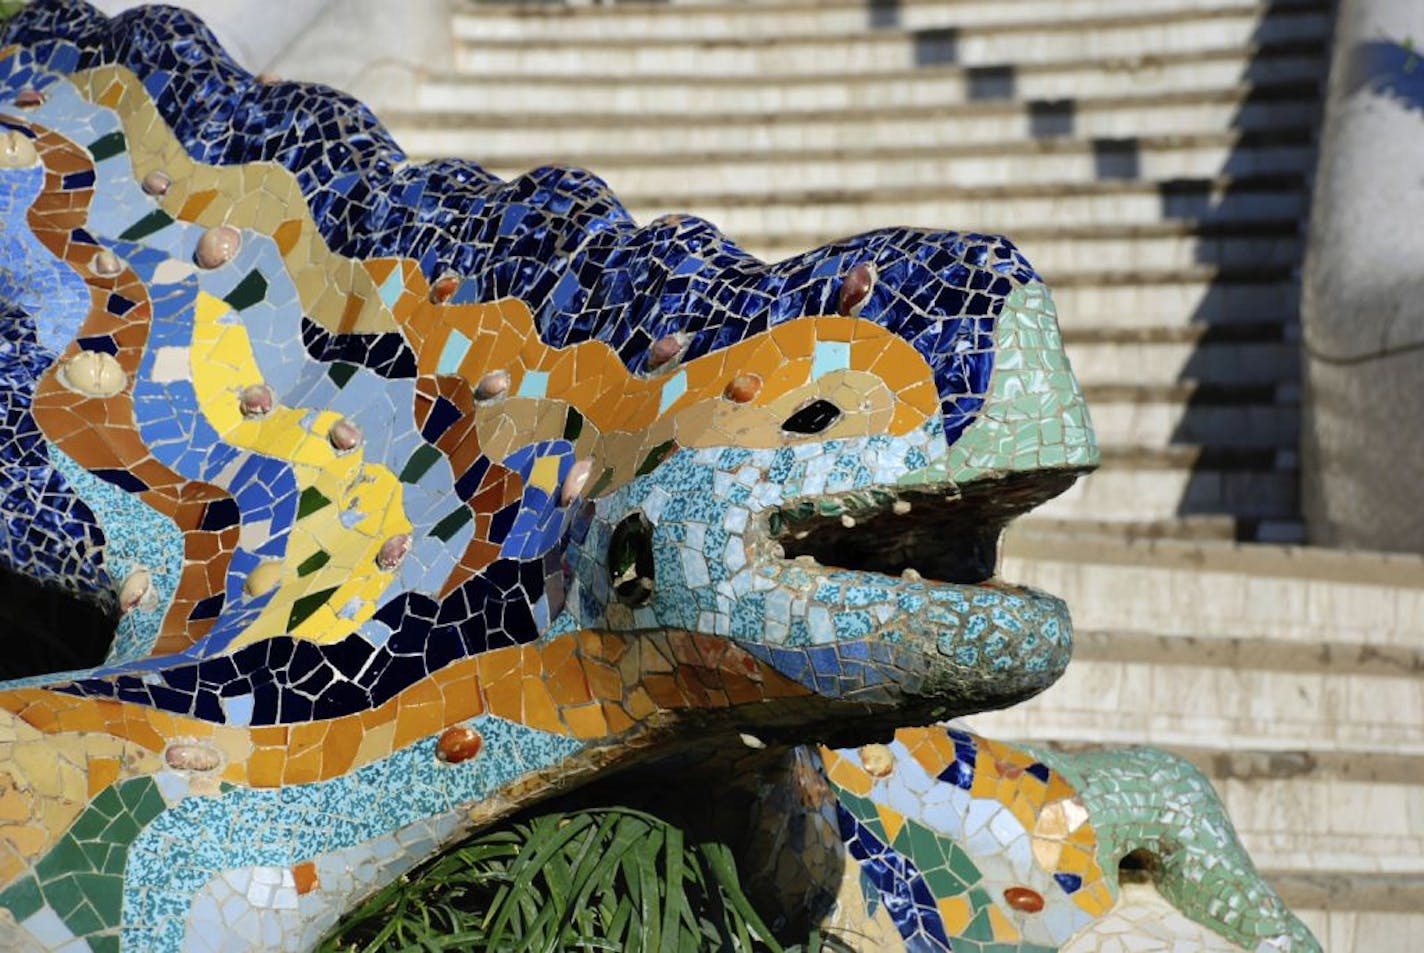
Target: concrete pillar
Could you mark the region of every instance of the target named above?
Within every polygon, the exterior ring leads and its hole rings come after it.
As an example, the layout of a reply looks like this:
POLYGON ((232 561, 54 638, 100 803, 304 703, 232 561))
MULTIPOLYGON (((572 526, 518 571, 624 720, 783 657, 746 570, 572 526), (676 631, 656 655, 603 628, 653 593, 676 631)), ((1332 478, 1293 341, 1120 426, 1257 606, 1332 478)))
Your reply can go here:
POLYGON ((1302 314, 1304 352, 1303 497, 1309 540, 1322 545, 1424 552, 1424 4, 1416 0, 1342 0, 1339 14, 1304 272, 1302 314))

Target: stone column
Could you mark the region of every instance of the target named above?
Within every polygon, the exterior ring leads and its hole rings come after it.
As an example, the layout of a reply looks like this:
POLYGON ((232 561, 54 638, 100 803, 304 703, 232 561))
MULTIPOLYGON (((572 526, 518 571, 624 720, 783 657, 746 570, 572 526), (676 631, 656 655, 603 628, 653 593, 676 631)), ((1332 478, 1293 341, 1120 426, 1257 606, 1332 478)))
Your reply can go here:
POLYGON ((1304 271, 1302 313, 1304 353, 1303 496, 1309 539, 1314 544, 1375 549, 1424 551, 1424 4, 1416 0, 1341 0, 1304 271))

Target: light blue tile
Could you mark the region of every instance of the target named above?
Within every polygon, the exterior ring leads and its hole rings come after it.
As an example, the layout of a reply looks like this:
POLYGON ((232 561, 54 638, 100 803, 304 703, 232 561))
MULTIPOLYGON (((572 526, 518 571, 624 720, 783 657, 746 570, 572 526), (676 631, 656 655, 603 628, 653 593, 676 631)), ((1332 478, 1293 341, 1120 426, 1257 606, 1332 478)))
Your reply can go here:
POLYGON ((665 381, 662 388, 660 401, 659 414, 665 413, 687 390, 687 379, 685 371, 681 370, 665 381))
POLYGON ((458 369, 463 359, 468 352, 472 343, 468 337, 456 330, 452 330, 450 336, 442 350, 437 367, 437 374, 454 374, 458 369))
POLYGON ((820 341, 815 346, 813 356, 813 363, 812 374, 814 380, 834 371, 848 369, 850 365, 850 344, 846 342, 820 341))
POLYGON ((517 396, 522 397, 541 399, 546 397, 549 374, 545 372, 531 370, 525 372, 518 389, 517 396))

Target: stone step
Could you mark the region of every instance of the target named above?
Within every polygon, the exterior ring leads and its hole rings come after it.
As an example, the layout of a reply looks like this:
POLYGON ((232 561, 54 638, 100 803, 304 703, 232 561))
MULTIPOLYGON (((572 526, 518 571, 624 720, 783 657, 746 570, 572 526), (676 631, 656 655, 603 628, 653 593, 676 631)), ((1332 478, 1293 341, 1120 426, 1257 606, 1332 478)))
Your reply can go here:
MULTIPOLYGON (((1211 777, 1256 864, 1290 884, 1288 903, 1307 908, 1390 911, 1421 909, 1400 904, 1424 897, 1424 830, 1408 823, 1424 797, 1424 654, 1416 621, 1412 645, 1361 644, 1332 640, 1326 632, 1223 636, 1218 632, 1164 634, 1155 630, 1086 629, 1075 603, 1075 657, 1063 679, 1038 697, 1012 709, 971 718, 973 727, 993 736, 1031 738, 1065 750, 1104 744, 1152 744, 1183 755, 1211 777), (1343 892, 1329 904, 1321 904, 1322 883, 1309 878, 1326 878, 1343 892)), ((1220 543, 1158 543, 1135 550, 1226 551, 1237 561, 1252 548, 1220 543)), ((1271 586, 1327 591, 1329 579, 1267 577, 1271 586)), ((1006 567, 1005 577, 1020 581, 1034 574, 1034 560, 1019 560, 1006 567)), ((1262 568, 1280 569, 1280 558, 1260 560, 1262 568)))
POLYGON ((1324 949, 1334 951, 1361 951, 1411 953, 1411 940, 1424 932, 1424 877, 1411 873, 1376 873, 1372 871, 1315 873, 1308 868, 1304 870, 1263 869, 1262 873, 1321 942, 1324 949))
POLYGON ((1217 269, 1189 273, 1128 272, 1112 275, 1077 273, 1048 275, 1063 330, 1084 329, 1155 330, 1162 327, 1185 328, 1205 326, 1214 328, 1253 325, 1272 316, 1294 314, 1298 304, 1298 287, 1292 276, 1267 270, 1257 275, 1217 269))
MULTIPOLYGON (((1278 341, 1213 343, 1176 342, 1130 343, 1123 342, 1081 343, 1069 345, 1067 351, 1075 372, 1083 386, 1114 385, 1124 388, 1163 388, 1188 380, 1210 385, 1244 385, 1256 389, 1240 396, 1253 398, 1263 386, 1268 392, 1273 386, 1299 379, 1299 346, 1295 341, 1278 341)), ((1210 394, 1198 392, 1180 395, 1186 398, 1229 400, 1233 395, 1229 393, 1210 394)))
POLYGON ((490 164, 518 165, 560 158, 601 171, 604 157, 631 153, 645 158, 693 154, 702 158, 816 149, 857 149, 871 143, 897 148, 951 148, 1016 140, 1070 137, 1087 140, 1145 136, 1210 134, 1229 129, 1243 132, 1311 128, 1319 117, 1317 80, 1269 85, 1238 84, 1224 89, 1143 96, 1130 91, 1110 98, 959 102, 904 106, 885 104, 871 111, 853 108, 802 112, 723 113, 692 117, 678 112, 630 116, 612 112, 539 115, 535 121, 512 124, 505 115, 472 111, 386 112, 383 118, 403 148, 416 159, 461 156, 490 164))
POLYGON ((1103 466, 1036 510, 1045 517, 1138 522, 1170 519, 1176 515, 1223 514, 1254 520, 1293 520, 1298 510, 1298 481, 1294 451, 1241 450, 1191 446, 1118 446, 1102 443, 1103 466))
MULTIPOLYGON (((1159 271, 1181 272, 1203 264, 1241 266, 1252 265, 1275 270, 1295 266, 1301 259, 1303 242, 1298 221, 1249 221, 1199 224, 1183 220, 1169 220, 1144 225, 1058 228, 1051 225, 1018 229, 1010 236, 1039 272, 1049 277, 1077 272, 1111 270, 1126 272, 1159 271)), ((777 261, 799 254, 826 241, 828 235, 813 233, 781 233, 742 245, 747 251, 766 261, 777 261)))
MULTIPOLYGON (((588 163, 626 202, 646 202, 654 195, 665 205, 694 206, 705 197, 775 198, 788 190, 803 191, 853 187, 866 190, 891 189, 909 183, 921 186, 944 182, 960 189, 1045 184, 1081 184, 1101 181, 1199 179, 1222 175, 1244 177, 1275 174, 1307 174, 1313 168, 1315 149, 1310 129, 1082 141, 1074 139, 1021 140, 960 146, 905 149, 870 145, 852 150, 817 150, 805 152, 752 152, 710 158, 688 153, 667 156, 605 155, 588 163)), ((582 164, 582 157, 555 153, 487 163, 491 172, 508 179, 544 164, 582 164)))
POLYGON ((1424 556, 1207 541, 1129 540, 1045 533, 1013 526, 1006 535, 1003 576, 1058 594, 1071 605, 1076 626, 1081 630, 1132 631, 1222 639, 1263 639, 1307 645, 1340 644, 1355 652, 1416 651, 1424 642, 1424 556))
POLYGON ((580 9, 561 4, 497 3, 464 4, 452 17, 454 35, 461 40, 513 39, 538 40, 726 39, 753 36, 835 34, 892 29, 964 28, 1018 22, 1068 21, 1181 13, 1196 6, 1196 0, 1000 0, 992 5, 960 0, 837 0, 802 2, 754 3, 702 3, 618 4, 580 9))
MULTIPOLYGON (((1018 532, 1039 535, 1045 534, 1075 537, 1101 537, 1120 542, 1163 539, 1174 540, 1256 541, 1260 528, 1259 521, 1239 519, 1226 514, 1202 514, 1180 515, 1158 520, 1128 521, 1124 520, 1064 519, 1041 515, 1035 512, 1019 518, 1015 525, 1018 532)), ((1279 521, 1274 524, 1277 535, 1289 535, 1292 543, 1304 539, 1304 527, 1297 521, 1279 521)))
POLYGON ((498 39, 481 36, 456 40, 456 69, 468 73, 543 73, 586 76, 613 75, 642 76, 754 74, 768 80, 779 76, 867 73, 940 65, 995 66, 1024 61, 1048 63, 1137 57, 1146 49, 1165 54, 1188 53, 1254 43, 1318 41, 1330 34, 1331 18, 1315 0, 1293 4, 1224 1, 1212 5, 1165 13, 1075 20, 1014 20, 959 28, 858 30, 842 33, 747 35, 718 38, 576 38, 498 39))
POLYGON ((1299 442, 1300 412, 1298 407, 1270 402, 1270 388, 1207 388, 1189 384, 1167 387, 1134 387, 1130 395, 1115 387, 1103 388, 1084 386, 1097 439, 1106 444, 1159 446, 1193 444, 1217 448, 1282 451, 1293 451, 1299 442))
POLYGON ((1101 743, 1147 743, 1169 747, 1207 744, 1218 750, 1325 751, 1343 755, 1375 749, 1410 758, 1424 785, 1424 652, 1416 648, 1370 649, 1336 643, 1162 635, 1148 632, 1084 630, 1075 634, 1075 657, 1062 678, 1037 698, 1010 711, 993 714, 993 727, 975 726, 998 736, 1015 737, 1037 724, 1048 737, 1065 737, 1101 743))
POLYGON ((690 208, 683 194, 623 196, 633 217, 643 223, 670 212, 690 212, 712 220, 736 241, 764 244, 784 244, 775 237, 784 233, 822 235, 827 239, 854 234, 871 228, 919 225, 1012 234, 1054 223, 1067 230, 1098 226, 1128 227, 1157 224, 1165 219, 1205 223, 1273 221, 1301 218, 1307 205, 1301 176, 1295 174, 1240 177, 1206 177, 1154 182, 1132 180, 974 187, 909 183, 865 190, 846 183, 820 190, 788 188, 774 195, 704 195, 690 208))
POLYGON ((857 110, 867 117, 886 107, 939 107, 973 101, 1018 99, 1023 101, 1122 96, 1125 88, 1142 97, 1218 91, 1245 84, 1254 87, 1293 83, 1320 83, 1328 67, 1323 40, 1276 42, 1258 40, 1245 44, 1217 43, 1192 52, 1176 54, 1144 47, 1123 57, 1042 63, 1030 60, 1008 60, 1013 66, 972 67, 942 66, 854 73, 839 71, 803 77, 784 76, 771 83, 757 73, 654 77, 622 74, 573 76, 562 72, 452 74, 429 76, 419 87, 412 107, 415 111, 514 117, 524 124, 536 117, 576 114, 637 120, 637 116, 773 115, 832 110, 857 110))

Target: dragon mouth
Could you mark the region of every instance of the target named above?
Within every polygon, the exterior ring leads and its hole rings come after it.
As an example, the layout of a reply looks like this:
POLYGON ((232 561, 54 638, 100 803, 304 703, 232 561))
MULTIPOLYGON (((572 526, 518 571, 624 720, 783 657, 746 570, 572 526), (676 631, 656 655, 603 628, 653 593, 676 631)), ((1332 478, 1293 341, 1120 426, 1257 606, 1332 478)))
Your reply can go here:
POLYGON ((908 488, 874 488, 843 495, 793 501, 769 514, 769 525, 774 553, 807 568, 825 567, 933 583, 979 585, 993 580, 997 569, 999 542, 1003 529, 1013 519, 1063 492, 1081 475, 1078 471, 1062 470, 978 480, 964 486, 945 485, 908 488))

